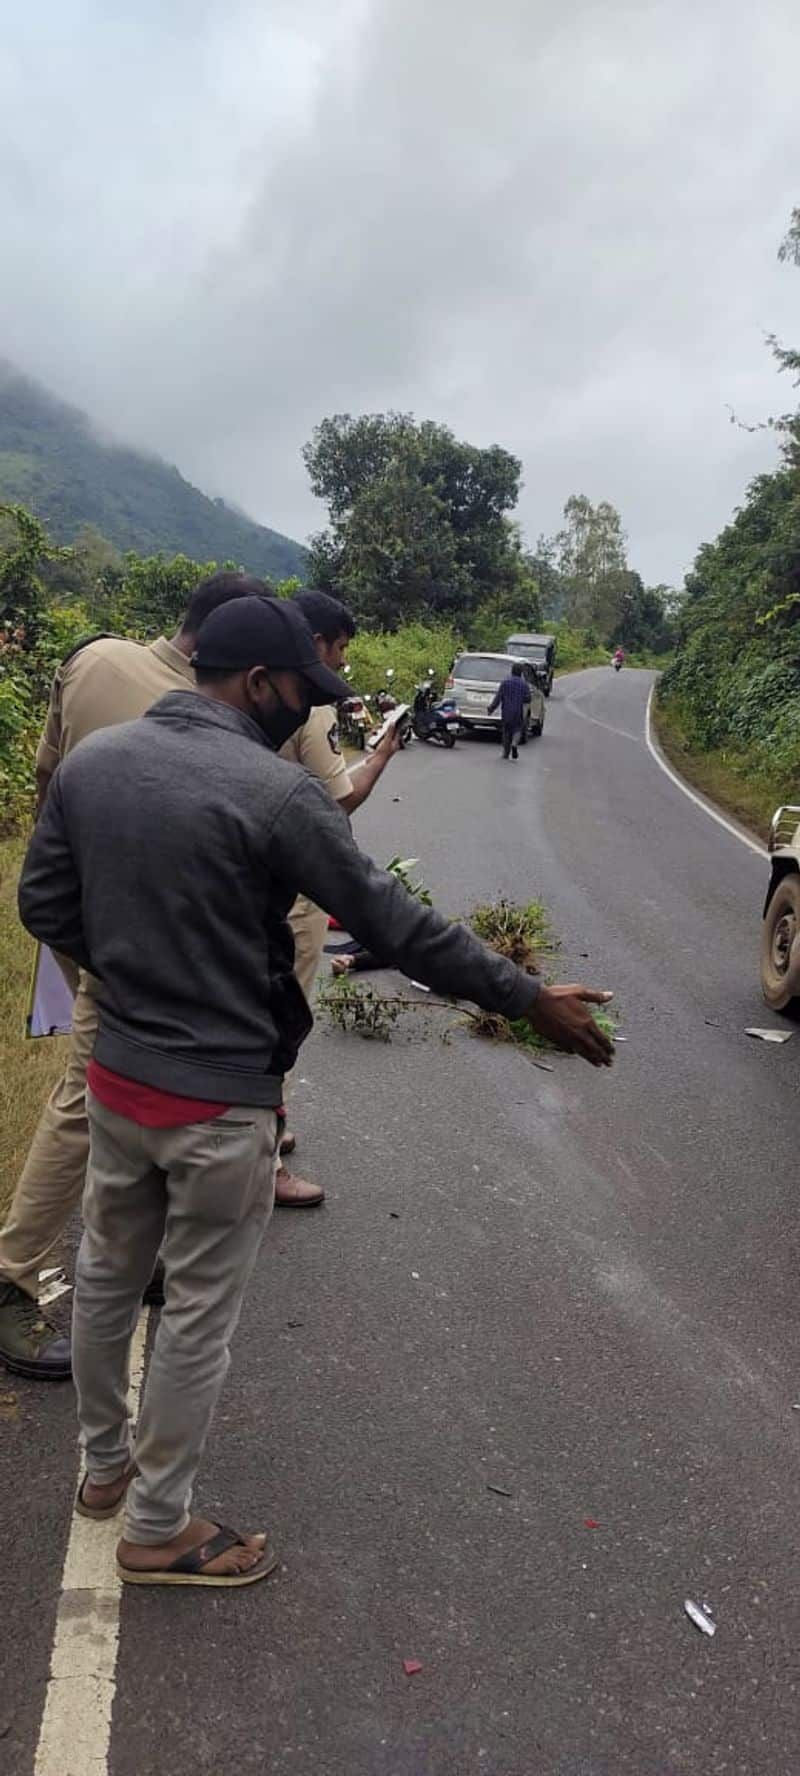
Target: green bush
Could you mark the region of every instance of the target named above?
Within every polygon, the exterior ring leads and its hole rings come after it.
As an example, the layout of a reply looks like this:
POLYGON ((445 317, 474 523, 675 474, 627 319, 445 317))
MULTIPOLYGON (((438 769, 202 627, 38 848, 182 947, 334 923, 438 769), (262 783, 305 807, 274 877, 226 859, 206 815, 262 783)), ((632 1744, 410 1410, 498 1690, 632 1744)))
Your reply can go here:
POLYGON ((409 702, 415 685, 426 677, 429 668, 433 666, 436 688, 442 689, 451 663, 460 646, 454 630, 447 626, 428 627, 416 622, 392 632, 359 632, 350 645, 348 656, 352 669, 351 680, 355 692, 372 697, 387 685, 386 668, 393 668, 392 692, 401 700, 409 702))
POLYGON ((9 659, 5 648, 0 655, 0 806, 0 837, 26 826, 31 816, 33 807, 34 761, 39 729, 30 682, 18 659, 9 659))

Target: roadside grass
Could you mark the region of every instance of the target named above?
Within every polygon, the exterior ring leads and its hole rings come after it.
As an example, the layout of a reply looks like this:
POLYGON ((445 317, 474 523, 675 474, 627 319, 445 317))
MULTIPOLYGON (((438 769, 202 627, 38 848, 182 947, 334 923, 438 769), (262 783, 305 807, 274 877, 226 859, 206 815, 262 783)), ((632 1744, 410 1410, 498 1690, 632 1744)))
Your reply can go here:
POLYGON ((687 740, 678 712, 673 704, 663 704, 656 697, 653 707, 653 719, 656 735, 666 757, 689 783, 766 840, 772 816, 778 804, 797 799, 798 786, 791 787, 776 773, 754 772, 747 754, 728 749, 704 752, 692 747, 687 740))
POLYGON ((34 946, 19 923, 16 908, 16 886, 25 844, 21 838, 0 842, 0 1223, 4 1220, 35 1127, 50 1090, 61 1072, 66 1045, 65 1039, 25 1040, 24 1027, 34 946))

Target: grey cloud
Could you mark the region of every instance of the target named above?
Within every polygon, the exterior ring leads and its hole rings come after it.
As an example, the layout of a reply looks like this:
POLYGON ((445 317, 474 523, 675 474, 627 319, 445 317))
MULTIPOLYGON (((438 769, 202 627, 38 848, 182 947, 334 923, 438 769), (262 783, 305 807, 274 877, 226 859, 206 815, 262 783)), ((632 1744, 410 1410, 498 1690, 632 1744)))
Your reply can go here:
POLYGON ((301 536, 323 518, 308 493, 298 450, 324 412, 398 406, 441 419, 477 442, 502 441, 523 457, 525 486, 519 514, 529 535, 556 527, 564 498, 575 489, 620 506, 635 562, 650 579, 679 578, 697 545, 725 522, 751 474, 774 459, 774 444, 729 426, 726 402, 751 419, 787 404, 762 343, 770 327, 797 339, 800 279, 775 263, 777 241, 798 195, 794 0, 719 5, 527 0, 344 0, 336 9, 301 0, 266 9, 251 3, 149 6, 134 24, 61 0, 62 36, 48 62, 34 135, 21 127, 37 70, 31 26, 16 25, 2 88, 14 153, 4 157, 13 272, 1 297, 8 351, 119 430, 166 453, 202 485, 232 497, 266 520, 301 536))

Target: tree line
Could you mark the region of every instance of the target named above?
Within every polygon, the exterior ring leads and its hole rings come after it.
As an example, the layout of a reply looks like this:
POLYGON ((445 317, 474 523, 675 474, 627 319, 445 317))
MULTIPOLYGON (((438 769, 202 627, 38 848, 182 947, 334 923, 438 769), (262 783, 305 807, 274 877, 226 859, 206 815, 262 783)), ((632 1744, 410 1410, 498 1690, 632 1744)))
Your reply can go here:
MULTIPOLYGON (((775 801, 797 801, 800 772, 800 410, 795 408, 760 423, 775 434, 781 454, 777 469, 753 479, 742 505, 716 540, 701 547, 686 583, 686 595, 680 613, 676 658, 662 680, 661 701, 683 743, 690 749, 715 754, 733 774, 760 787, 763 800, 750 803, 755 813, 766 813, 775 801)), ((782 262, 800 269, 800 209, 795 209, 778 254, 782 262)), ((781 372, 800 384, 800 352, 773 337, 768 340, 781 372)))
MULTIPOLYGON (((528 550, 513 515, 520 493, 521 463, 500 445, 482 448, 457 440, 448 428, 405 413, 336 415, 322 421, 303 452, 313 492, 328 504, 329 524, 310 540, 308 582, 341 597, 356 613, 364 640, 353 658, 371 680, 385 655, 415 664, 427 654, 436 663, 463 645, 501 650, 509 629, 560 625, 564 632, 564 659, 578 664, 621 642, 630 650, 664 652, 673 640, 674 617, 666 588, 648 588, 628 565, 622 521, 612 505, 574 494, 565 504, 562 530, 528 550)), ((70 546, 53 543, 40 519, 20 504, 0 505, 0 831, 12 828, 27 816, 36 737, 54 669, 74 645, 92 634, 117 633, 145 640, 175 628, 196 583, 216 568, 252 565, 121 552, 92 525, 84 525, 70 546)), ((287 596, 300 582, 293 578, 267 586, 278 595, 287 596)))

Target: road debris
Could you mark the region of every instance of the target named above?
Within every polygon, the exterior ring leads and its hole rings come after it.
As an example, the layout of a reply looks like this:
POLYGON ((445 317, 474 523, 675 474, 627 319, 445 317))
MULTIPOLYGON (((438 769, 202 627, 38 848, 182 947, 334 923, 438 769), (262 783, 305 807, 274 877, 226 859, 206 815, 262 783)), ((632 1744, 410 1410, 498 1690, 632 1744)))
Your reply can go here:
POLYGON ((684 1604, 685 1612, 694 1625, 704 1634, 710 1637, 716 1633, 716 1625, 711 1618, 706 1609, 700 1607, 691 1600, 687 1599, 684 1604))
POLYGON ((304 1322, 298 1319, 289 1319, 286 1326, 290 1329, 302 1328, 304 1326, 304 1322))
POLYGON ((38 1298, 39 1305, 43 1307, 55 1301, 71 1291, 72 1286, 63 1268, 59 1266, 42 1270, 38 1274, 38 1281, 39 1285, 38 1298))
POLYGON ((400 1217, 399 1212, 395 1211, 389 1211, 389 1217, 395 1219, 399 1219, 400 1217))
POLYGON ((424 992, 430 992, 431 989, 423 983, 413 979, 411 979, 410 984, 413 987, 424 992))
POLYGON ((787 1042, 792 1037, 793 1031, 783 1031, 776 1028, 767 1028, 747 1027, 745 1033, 752 1037, 769 1043, 780 1044, 787 1042))
POLYGON ((420 1273, 412 1270, 411 1275, 412 1280, 420 1280, 420 1273))
POLYGON ((601 1526, 599 1520, 592 1518, 586 1518, 584 1521, 584 1527, 591 1530, 597 1529, 601 1526))
POLYGON ((486 1483, 487 1490, 502 1497, 509 1498, 513 1498, 513 1493, 509 1490, 501 1486, 491 1483, 486 1483))
POLYGON ((0 1421, 9 1422, 16 1420, 19 1416, 19 1407, 16 1392, 0 1393, 0 1421))
POLYGON ((719 1020, 711 1018, 704 1018, 704 1024, 710 1027, 719 1028, 723 1028, 719 1020))
POLYGON ((405 1675, 410 1677, 420 1673, 423 1669, 423 1665, 419 1660, 413 1659, 403 1659, 403 1668, 405 1675))

